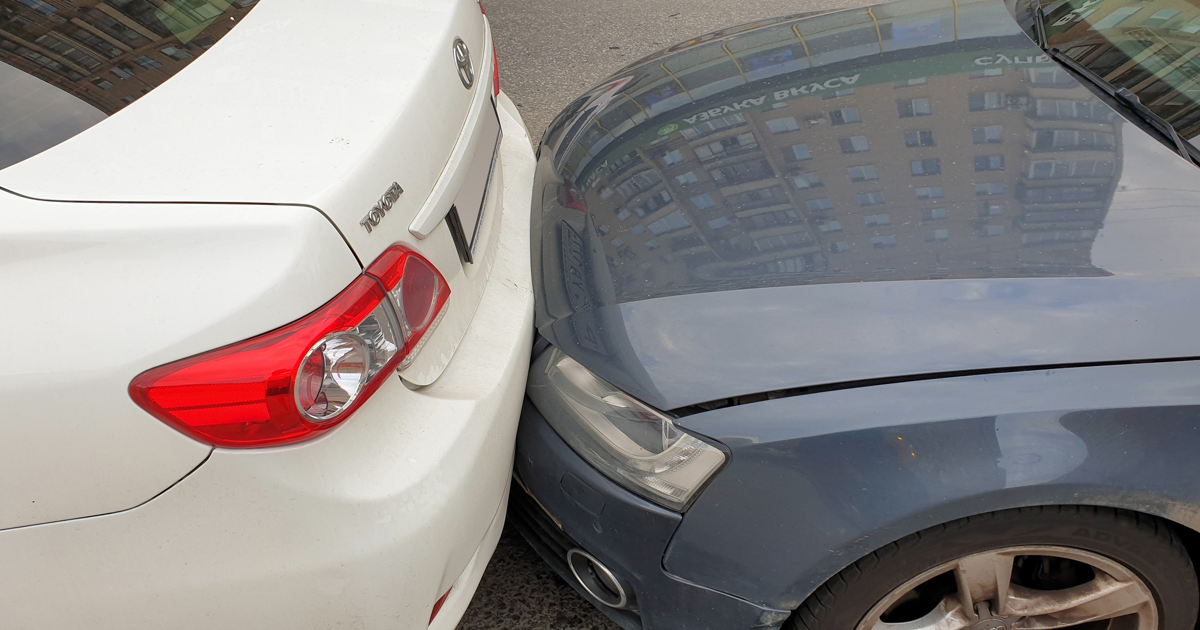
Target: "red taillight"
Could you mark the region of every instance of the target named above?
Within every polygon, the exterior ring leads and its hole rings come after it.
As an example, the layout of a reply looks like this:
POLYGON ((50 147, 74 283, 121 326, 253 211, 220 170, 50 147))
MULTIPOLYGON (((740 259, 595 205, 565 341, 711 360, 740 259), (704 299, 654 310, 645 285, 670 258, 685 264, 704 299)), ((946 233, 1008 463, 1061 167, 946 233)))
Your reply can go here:
POLYGON ((426 338, 426 333, 435 326, 449 296, 449 289, 440 273, 423 258, 398 246, 393 246, 368 267, 365 273, 377 279, 388 293, 395 308, 405 341, 404 357, 400 367, 406 367, 416 355, 426 338))
POLYGON ((315 312, 273 332, 141 373, 130 383, 129 392, 135 402, 156 417, 193 438, 220 447, 243 448, 281 445, 312 438, 342 422, 385 381, 389 370, 409 364, 429 332, 436 324, 450 293, 442 276, 424 259, 398 245, 388 249, 352 284, 315 312), (405 314, 417 310, 423 319, 414 321, 405 314))
POLYGON ((493 39, 493 82, 494 96, 498 96, 500 93, 500 85, 498 65, 498 56, 496 53, 495 43, 493 39))
MULTIPOLYGON (((498 64, 498 56, 496 53, 495 41, 493 37, 493 88, 494 96, 498 96, 500 93, 500 88, 498 64)), ((487 15, 481 1, 477 2, 482 14, 487 15)))

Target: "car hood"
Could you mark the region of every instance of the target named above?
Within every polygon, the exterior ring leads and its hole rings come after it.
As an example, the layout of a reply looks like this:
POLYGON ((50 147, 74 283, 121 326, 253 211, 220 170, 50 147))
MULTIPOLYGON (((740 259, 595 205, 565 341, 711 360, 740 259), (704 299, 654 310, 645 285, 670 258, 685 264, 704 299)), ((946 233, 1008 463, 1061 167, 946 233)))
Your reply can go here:
POLYGON ((665 410, 742 395, 843 382, 947 372, 1200 356, 1200 339, 1185 314, 1196 306, 1200 260, 1193 243, 1200 232, 1200 182, 1194 167, 1120 116, 1041 53, 999 1, 907 0, 802 19, 774 19, 705 35, 618 73, 564 109, 542 139, 534 198, 533 247, 539 333, 601 375, 665 410))

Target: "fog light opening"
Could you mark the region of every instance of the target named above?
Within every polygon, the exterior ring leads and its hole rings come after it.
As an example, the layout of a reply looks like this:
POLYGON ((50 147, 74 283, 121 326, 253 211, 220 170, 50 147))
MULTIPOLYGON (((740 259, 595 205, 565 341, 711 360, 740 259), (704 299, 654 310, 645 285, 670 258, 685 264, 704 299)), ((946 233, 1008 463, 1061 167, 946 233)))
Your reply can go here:
POLYGON ((567 554, 567 561, 576 580, 585 591, 595 599, 601 603, 612 608, 620 609, 625 607, 628 602, 626 594, 615 574, 594 557, 580 549, 571 549, 567 554))

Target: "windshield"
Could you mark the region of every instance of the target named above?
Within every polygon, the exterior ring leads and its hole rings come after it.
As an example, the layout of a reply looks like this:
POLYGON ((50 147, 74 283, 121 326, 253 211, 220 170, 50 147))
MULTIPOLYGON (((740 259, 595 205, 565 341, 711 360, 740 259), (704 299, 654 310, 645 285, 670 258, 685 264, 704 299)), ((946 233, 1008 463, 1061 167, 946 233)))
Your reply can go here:
POLYGON ((1200 5, 1193 0, 1065 0, 1043 4, 1047 48, 1056 48, 1115 87, 1128 89, 1148 108, 1172 126, 1181 138, 1200 148, 1200 5))
POLYGON ((240 22, 258 0, 115 0, 64 2, 40 0, 0 0, 0 170, 70 138, 119 110, 172 77, 240 22))

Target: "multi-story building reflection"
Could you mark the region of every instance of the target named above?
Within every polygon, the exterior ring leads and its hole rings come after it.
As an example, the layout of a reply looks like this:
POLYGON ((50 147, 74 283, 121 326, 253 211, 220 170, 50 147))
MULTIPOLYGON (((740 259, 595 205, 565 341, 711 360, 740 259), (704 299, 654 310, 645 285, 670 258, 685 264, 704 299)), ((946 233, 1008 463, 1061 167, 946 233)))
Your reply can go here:
POLYGON ((106 114, 112 114, 171 77, 224 35, 256 4, 258 0, 0 0, 0 61, 32 75, 80 99, 106 114))
POLYGON ((841 26, 818 32, 805 32, 806 23, 783 20, 754 24, 697 43, 667 62, 652 59, 629 71, 629 78, 569 146, 555 147, 560 172, 586 202, 618 291, 636 294, 639 286, 674 287, 745 282, 762 285, 775 276, 780 284, 942 277, 1104 275, 1090 263, 1090 248, 1101 226, 1119 173, 1120 128, 1117 115, 1031 46, 999 3, 937 1, 919 18, 890 19, 886 5, 840 16, 841 26), (907 50, 923 47, 920 63, 908 62, 907 50))
POLYGON ((1173 125, 1184 139, 1200 136, 1200 104, 1195 97, 1200 91, 1200 40, 1200 6, 1185 0, 1145 0, 1136 4, 1098 0, 1075 0, 1057 4, 1046 18, 1047 34, 1052 44, 1063 48, 1064 52, 1105 79, 1138 95, 1141 101, 1173 125))

